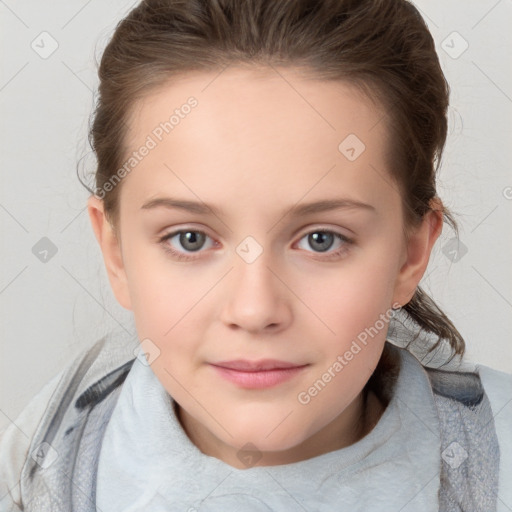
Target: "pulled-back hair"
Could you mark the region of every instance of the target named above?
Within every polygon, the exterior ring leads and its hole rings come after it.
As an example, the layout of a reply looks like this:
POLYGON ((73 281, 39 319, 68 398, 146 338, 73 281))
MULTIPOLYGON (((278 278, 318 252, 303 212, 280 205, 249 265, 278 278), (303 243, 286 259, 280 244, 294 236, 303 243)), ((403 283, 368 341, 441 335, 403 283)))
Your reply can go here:
MULTIPOLYGON (((101 189, 105 212, 114 227, 118 224, 120 184, 115 187, 105 187, 126 159, 127 120, 136 101, 155 89, 163 86, 175 76, 192 71, 220 71, 230 65, 260 65, 301 68, 319 79, 343 81, 360 89, 386 113, 385 122, 390 135, 388 174, 401 193, 406 231, 419 223, 431 208, 436 194, 436 178, 447 134, 447 113, 450 91, 440 65, 431 34, 417 9, 406 0, 145 0, 136 6, 118 25, 102 56, 99 68, 99 92, 88 139, 97 159, 94 194, 101 189)), ((401 310, 417 332, 438 336, 430 351, 444 341, 448 343, 453 354, 464 354, 464 340, 452 323, 428 295, 419 286, 409 302, 401 310)), ((457 225, 449 211, 441 205, 444 220, 457 232, 457 225)))

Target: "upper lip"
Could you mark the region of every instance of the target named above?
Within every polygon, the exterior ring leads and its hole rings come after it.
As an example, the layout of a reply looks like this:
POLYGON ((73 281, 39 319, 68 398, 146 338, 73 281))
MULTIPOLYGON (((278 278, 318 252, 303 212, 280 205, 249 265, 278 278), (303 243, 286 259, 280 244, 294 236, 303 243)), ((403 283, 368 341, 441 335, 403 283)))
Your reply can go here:
POLYGON ((215 366, 241 371, 253 372, 258 371, 281 369, 286 369, 304 366, 304 364, 300 364, 277 360, 271 359, 265 359, 253 361, 238 359, 239 360, 224 361, 212 363, 215 366))

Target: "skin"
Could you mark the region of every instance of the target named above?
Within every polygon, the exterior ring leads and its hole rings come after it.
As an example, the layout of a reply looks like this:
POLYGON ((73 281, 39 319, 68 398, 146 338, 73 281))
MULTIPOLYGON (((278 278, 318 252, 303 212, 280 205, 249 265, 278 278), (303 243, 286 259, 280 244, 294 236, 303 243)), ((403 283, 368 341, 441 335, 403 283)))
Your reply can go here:
POLYGON ((388 131, 381 110, 349 84, 308 78, 296 70, 230 68, 221 73, 192 72, 144 97, 132 109, 126 143, 131 151, 141 146, 154 128, 193 95, 199 103, 121 182, 119 224, 114 228, 105 215, 102 200, 93 196, 88 201, 88 213, 104 259, 111 286, 119 304, 133 312, 139 340, 149 339, 160 352, 150 367, 178 405, 179 420, 191 441, 203 452, 238 468, 246 468, 236 455, 246 443, 252 443, 262 455, 256 465, 288 464, 339 449, 358 441, 372 429, 386 407, 371 393, 365 409, 361 392, 379 359, 386 339, 387 325, 306 405, 297 400, 298 393, 308 390, 349 347, 354 339, 394 305, 408 303, 426 269, 431 250, 442 229, 442 215, 436 207, 407 238, 404 234, 402 200, 387 168, 388 131), (219 376, 209 363, 237 359, 256 360, 268 358, 309 365, 290 380, 269 389, 243 389, 219 376), (283 214, 291 206, 338 197, 361 201, 374 209, 346 208, 297 216, 283 214), (211 204, 223 211, 218 215, 193 213, 177 209, 140 209, 151 198, 170 197, 211 204), (180 243, 179 235, 160 243, 159 238, 179 230, 201 230, 208 235, 198 252, 180 243), (355 134, 367 147, 355 161, 349 161, 337 148, 348 134, 355 134), (248 235, 257 241, 263 252, 249 264, 235 250, 248 235), (354 240, 349 245, 335 237, 327 240, 325 253, 306 235, 320 231, 332 231, 354 240), (165 244, 193 258, 182 262, 164 250, 165 244), (342 255, 328 258, 342 247, 342 255))

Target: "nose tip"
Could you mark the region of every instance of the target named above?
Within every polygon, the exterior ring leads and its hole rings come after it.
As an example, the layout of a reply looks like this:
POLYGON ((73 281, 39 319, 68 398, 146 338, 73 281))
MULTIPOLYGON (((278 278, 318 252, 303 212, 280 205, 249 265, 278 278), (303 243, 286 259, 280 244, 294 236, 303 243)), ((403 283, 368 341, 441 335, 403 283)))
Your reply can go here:
MULTIPOLYGON (((256 332, 266 329, 274 330, 287 324, 290 320, 291 315, 283 293, 283 287, 275 277, 269 267, 266 258, 261 254, 251 263, 247 263, 245 259, 241 257, 230 276, 230 285, 222 311, 222 319, 224 323, 232 328, 237 326, 247 331, 256 332)), ((248 241, 249 251, 251 251, 250 241, 248 241)))

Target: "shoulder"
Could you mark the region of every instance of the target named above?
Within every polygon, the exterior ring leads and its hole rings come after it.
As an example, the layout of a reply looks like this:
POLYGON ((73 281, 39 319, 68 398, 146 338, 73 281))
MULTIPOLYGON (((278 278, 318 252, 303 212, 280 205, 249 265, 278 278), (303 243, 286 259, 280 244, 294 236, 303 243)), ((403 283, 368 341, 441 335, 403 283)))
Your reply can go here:
POLYGON ((451 443, 453 439, 462 439, 469 454, 468 461, 476 461, 473 468, 480 476, 471 482, 474 487, 476 480, 487 479, 490 486, 493 481, 489 477, 496 470, 496 476, 494 482, 498 498, 496 502, 498 511, 508 510, 512 503, 512 489, 509 484, 512 478, 512 375, 486 366, 477 364, 470 370, 466 368, 453 371, 449 371, 426 368, 438 408, 440 424, 444 430, 446 444, 451 443))
POLYGON ((512 480, 512 375, 504 372, 493 369, 483 365, 477 365, 477 370, 480 376, 485 392, 488 397, 490 402, 500 449, 500 465, 499 504, 505 504, 510 508, 502 508, 509 511, 512 506, 512 486, 509 485, 512 480))
POLYGON ((20 487, 19 483, 21 470, 29 453, 30 444, 38 425, 46 410, 65 372, 65 368, 51 379, 28 403, 21 412, 0 434, 0 478, 0 510, 7 511, 21 510, 14 504, 20 501, 20 487))
POLYGON ((492 403, 493 401, 496 405, 500 404, 503 407, 512 400, 512 374, 493 369, 484 365, 477 365, 476 370, 480 376, 484 388, 492 403))
POLYGON ((30 454, 34 452, 39 440, 43 439, 50 428, 55 428, 55 417, 63 418, 65 410, 75 406, 81 408, 90 404, 91 400, 100 401, 111 386, 104 386, 107 379, 117 386, 122 380, 107 377, 120 366, 129 367, 128 362, 134 359, 134 350, 139 344, 128 337, 112 335, 103 337, 81 351, 72 362, 51 379, 30 401, 18 416, 7 428, 0 432, 0 507, 1 512, 13 512, 21 509, 18 505, 22 491, 20 483, 26 464, 31 462, 30 454))
POLYGON ((489 413, 496 427, 496 432, 502 442, 508 441, 509 435, 506 440, 499 436, 506 428, 510 434, 512 430, 512 374, 496 370, 480 364, 475 364, 472 369, 468 368, 448 371, 425 367, 434 395, 439 400, 449 401, 454 404, 453 407, 463 407, 474 412, 483 408, 483 400, 489 405, 489 413))

